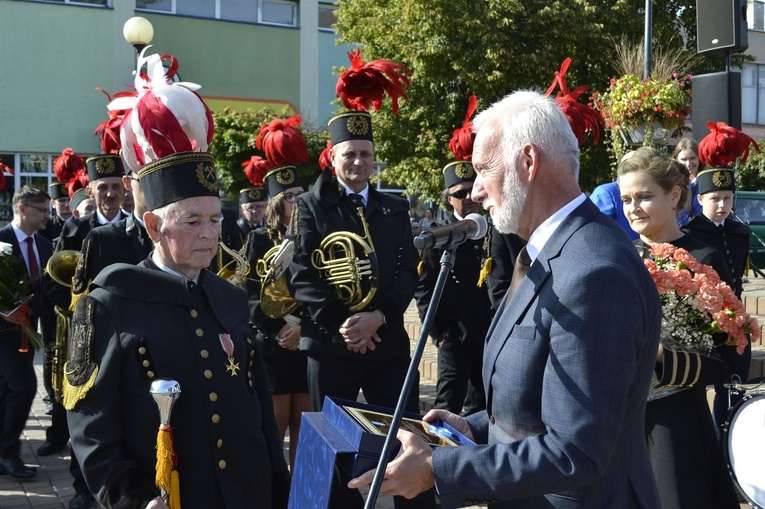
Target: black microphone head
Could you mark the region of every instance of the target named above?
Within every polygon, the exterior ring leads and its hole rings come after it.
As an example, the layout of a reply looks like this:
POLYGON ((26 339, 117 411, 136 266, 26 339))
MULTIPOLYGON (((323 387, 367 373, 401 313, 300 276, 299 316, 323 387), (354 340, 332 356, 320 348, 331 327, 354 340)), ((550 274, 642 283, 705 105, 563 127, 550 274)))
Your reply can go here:
POLYGON ((471 220, 476 223, 478 228, 474 235, 470 237, 472 241, 484 238, 488 231, 488 223, 485 218, 481 215, 477 213, 471 213, 466 216, 464 220, 471 220))

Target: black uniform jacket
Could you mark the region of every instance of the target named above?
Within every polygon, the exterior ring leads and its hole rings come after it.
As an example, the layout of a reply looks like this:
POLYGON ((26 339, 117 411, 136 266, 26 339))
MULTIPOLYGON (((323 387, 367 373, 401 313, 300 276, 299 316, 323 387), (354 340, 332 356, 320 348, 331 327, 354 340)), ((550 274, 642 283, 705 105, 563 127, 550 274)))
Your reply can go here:
MULTIPOLYGON (((312 254, 324 238, 333 232, 351 231, 363 237, 363 227, 356 211, 346 202, 343 189, 329 171, 324 171, 311 191, 303 194, 297 199, 298 227, 294 260, 291 266, 291 282, 296 298, 302 305, 308 316, 302 323, 301 349, 328 353, 341 356, 355 356, 360 355, 348 351, 339 332, 340 325, 354 313, 338 298, 334 288, 321 279, 311 260, 312 254)), ((364 209, 378 264, 377 292, 364 311, 380 310, 384 314, 387 324, 377 330, 381 340, 374 351, 368 351, 363 357, 368 360, 387 360, 402 356, 409 356, 409 340, 403 322, 403 314, 413 298, 418 279, 416 268, 417 254, 412 241, 408 201, 381 193, 370 186, 368 203, 364 209)))
POLYGON ((520 251, 527 244, 525 240, 515 234, 503 234, 498 231, 492 226, 489 233, 490 237, 490 254, 492 261, 492 269, 487 278, 487 284, 489 295, 493 308, 496 310, 501 302, 510 286, 517 256, 520 251))
MULTIPOLYGON (((452 340, 473 344, 482 348, 492 316, 491 304, 486 286, 477 287, 482 262, 484 239, 468 240, 457 247, 454 265, 448 276, 430 333, 434 340, 445 334, 452 340)), ((443 249, 427 249, 423 252, 424 272, 420 278, 416 294, 420 318, 424 319, 429 306, 435 284, 441 269, 440 262, 443 249)), ((458 219, 452 214, 445 224, 456 223, 458 219)))
POLYGON ((82 261, 78 266, 74 276, 76 288, 84 288, 105 268, 116 263, 124 263, 135 265, 146 259, 154 246, 145 229, 132 214, 131 215, 119 222, 92 229, 84 240, 81 251, 82 261))
MULTIPOLYGON (((259 277, 256 273, 256 265, 274 245, 265 229, 260 228, 249 232, 246 241, 247 246, 246 257, 250 265, 250 274, 244 284, 248 294, 250 313, 252 323, 259 333, 256 337, 264 357, 269 358, 274 358, 278 357, 287 358, 295 353, 280 347, 275 338, 286 323, 283 318, 271 318, 265 315, 260 307, 261 297, 261 282, 259 277)), ((299 306, 291 314, 297 317, 301 317, 301 310, 299 306)), ((282 276, 289 280, 289 270, 282 276)))
POLYGON ((38 233, 47 239, 51 242, 54 243, 59 236, 63 226, 67 221, 63 219, 57 214, 54 212, 53 216, 49 220, 46 224, 46 227, 38 233))
POLYGON ((158 493, 154 483, 159 412, 148 388, 154 379, 167 378, 178 381, 182 391, 173 408, 170 420, 178 462, 182 506, 187 509, 280 507, 287 504, 288 476, 269 393, 263 360, 251 337, 245 291, 204 270, 197 285, 188 285, 183 278, 163 272, 149 259, 136 266, 116 264, 105 269, 94 281, 89 295, 78 300, 73 321, 72 360, 66 364, 67 382, 75 388, 85 388, 93 373, 96 381, 68 415, 74 450, 79 458, 89 488, 106 508, 141 508, 158 493), (234 346, 231 360, 223 348, 222 334, 228 334, 234 346))
POLYGON ((740 297, 743 290, 742 281, 746 263, 749 253, 750 238, 751 230, 748 226, 729 218, 725 220, 721 232, 713 222, 702 214, 692 219, 682 230, 698 240, 715 248, 723 254, 730 270, 729 276, 732 287, 736 293, 740 297))

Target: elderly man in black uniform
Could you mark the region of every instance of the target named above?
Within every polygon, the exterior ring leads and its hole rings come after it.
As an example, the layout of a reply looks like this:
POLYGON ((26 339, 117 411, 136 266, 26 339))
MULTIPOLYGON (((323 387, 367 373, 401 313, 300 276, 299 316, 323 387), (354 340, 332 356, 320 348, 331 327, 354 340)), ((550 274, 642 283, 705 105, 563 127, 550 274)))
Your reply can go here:
MULTIPOLYGON (((26 479, 36 476, 36 469, 24 465, 20 458, 20 436, 25 426, 36 391, 37 384, 33 364, 34 348, 28 344, 29 339, 23 332, 23 322, 17 314, 0 319, 0 474, 7 474, 15 478, 26 479)), ((13 216, 12 222, 0 230, 0 241, 11 246, 11 253, 0 256, 11 256, 20 260, 28 272, 34 296, 28 305, 32 311, 29 322, 34 328, 42 312, 51 307, 43 290, 44 283, 40 278, 42 269, 52 254, 52 244, 38 233, 44 228, 50 216, 50 197, 46 192, 32 187, 24 186, 17 190, 12 198, 13 216)))
MULTIPOLYGON (((721 274, 721 278, 732 280, 732 287, 739 299, 743 290, 743 281, 749 250, 751 228, 730 216, 736 187, 734 169, 717 167, 700 171, 695 179, 698 192, 697 199, 702 208, 701 213, 684 226, 684 230, 694 238, 715 248, 722 253, 731 272, 727 277, 721 274)), ((734 397, 729 401, 728 390, 719 382, 715 387, 715 396, 713 406, 713 416, 718 437, 722 437, 722 427, 726 421, 729 413, 729 407, 734 405, 740 400, 734 397)), ((735 356, 735 374, 739 376, 742 382, 747 383, 751 361, 751 342, 742 355, 735 356)))
MULTIPOLYGON (((469 415, 486 408, 482 377, 483 344, 492 316, 491 305, 486 287, 477 285, 482 264, 484 239, 474 240, 469 239, 457 248, 455 262, 448 279, 430 333, 438 348, 438 377, 435 408, 442 408, 458 414, 469 415)), ((480 212, 480 205, 472 201, 470 195, 476 175, 469 160, 460 160, 448 164, 443 171, 445 184, 444 201, 452 211, 445 224, 451 224, 464 219, 468 214, 480 212)), ((420 278, 416 296, 421 320, 426 314, 439 272, 443 249, 426 249, 423 254, 424 270, 420 278)))
POLYGON ((64 182, 54 182, 49 187, 48 191, 51 198, 51 203, 53 211, 51 219, 47 222, 46 227, 39 233, 53 243, 59 236, 64 224, 74 218, 70 206, 70 199, 64 182))
POLYGON ((217 172, 211 155, 203 153, 180 153, 151 162, 138 170, 148 211, 144 216, 146 228, 155 246, 153 254, 138 266, 115 264, 103 270, 91 285, 91 292, 78 300, 73 321, 73 359, 67 363, 67 384, 65 397, 74 449, 80 458, 89 487, 104 507, 166 507, 154 482, 159 413, 148 388, 157 377, 178 380, 182 393, 173 408, 171 419, 180 480, 180 498, 183 509, 285 507, 288 490, 288 471, 282 453, 262 358, 255 345, 248 321, 247 293, 205 269, 215 255, 220 231, 221 204, 218 195, 217 172))
POLYGON ((239 201, 242 217, 237 221, 237 225, 242 234, 242 238, 246 239, 250 231, 264 226, 264 216, 268 200, 268 196, 265 189, 261 187, 248 187, 240 191, 239 201))

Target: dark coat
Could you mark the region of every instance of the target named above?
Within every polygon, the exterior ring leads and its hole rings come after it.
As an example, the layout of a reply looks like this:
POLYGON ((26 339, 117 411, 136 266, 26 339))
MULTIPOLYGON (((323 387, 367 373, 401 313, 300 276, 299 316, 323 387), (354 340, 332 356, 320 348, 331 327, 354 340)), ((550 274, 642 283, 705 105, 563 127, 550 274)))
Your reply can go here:
MULTIPOLYGON (((481 350, 493 314, 486 286, 477 286, 482 263, 484 239, 468 240, 457 247, 454 266, 449 273, 430 334, 435 339, 447 333, 449 339, 472 345, 481 350)), ((416 293, 417 304, 421 320, 425 317, 441 267, 440 262, 443 249, 427 249, 422 252, 424 271, 420 277, 416 293)), ((453 214, 446 220, 446 225, 454 223, 459 220, 453 214)))
MULTIPOLYGON (((735 347, 719 347, 720 360, 690 352, 676 351, 664 345, 664 363, 656 363, 656 376, 663 386, 685 386, 689 388, 662 398, 649 401, 646 408, 646 435, 653 469, 663 509, 681 509, 691 507, 701 509, 737 509, 738 505, 731 479, 726 471, 721 448, 716 436, 706 397, 706 385, 729 380, 732 373, 735 353, 735 347), (694 378, 688 380, 688 373, 694 378)), ((720 252, 687 235, 670 244, 685 249, 701 263, 711 265, 725 281, 730 274, 720 252)), ((639 240, 635 242, 643 256, 647 256, 644 244, 639 240)))
POLYGON ((749 255, 749 251, 751 228, 731 218, 725 220, 722 230, 718 230, 717 226, 702 213, 691 220, 682 230, 697 240, 714 248, 722 253, 729 268, 729 278, 736 295, 740 297, 743 290, 743 280, 746 263, 749 255))
MULTIPOLYGON (((291 267, 291 283, 296 298, 303 306, 308 318, 303 320, 301 349, 354 358, 359 355, 348 351, 339 330, 340 325, 352 314, 348 306, 339 299, 334 289, 321 279, 318 271, 312 264, 312 255, 326 236, 334 232, 349 231, 365 236, 358 213, 345 201, 342 188, 330 172, 324 171, 311 191, 303 194, 297 199, 298 228, 294 261, 291 267)), ((366 360, 387 360, 409 356, 409 339, 403 323, 403 315, 413 297, 417 283, 417 254, 412 242, 408 201, 381 193, 370 186, 368 203, 364 213, 375 249, 378 268, 377 289, 375 296, 363 311, 380 310, 388 323, 377 331, 382 341, 364 355, 366 360)))
POLYGON ((73 321, 73 354, 66 368, 68 384, 83 389, 91 373, 97 373, 94 384, 68 414, 74 449, 82 465, 89 488, 106 508, 140 508, 159 493, 154 485, 159 414, 148 388, 157 377, 178 380, 182 393, 174 405, 171 418, 184 509, 285 507, 288 489, 287 472, 266 379, 262 356, 254 343, 249 325, 246 293, 206 270, 201 273, 198 285, 188 285, 184 278, 163 272, 149 259, 136 266, 116 264, 106 268, 94 281, 89 295, 78 300, 73 321), (225 352, 219 335, 226 333, 234 343, 233 360, 225 352), (242 369, 235 374, 229 367, 233 361, 242 369))
MULTIPOLYGON (((31 319, 33 326, 37 323, 38 319, 52 319, 52 305, 45 291, 45 278, 41 278, 41 291, 35 293, 29 304, 33 312, 31 319)), ((20 346, 22 335, 20 326, 0 319, 0 341, 20 346)), ((20 260, 25 266, 21 250, 11 223, 0 229, 0 241, 13 245, 12 256, 20 260)), ((50 241, 38 234, 33 235, 40 259, 40 271, 44 270, 47 263, 52 254, 52 246, 50 241)))
POLYGON ((59 236, 63 226, 67 221, 63 219, 57 214, 54 214, 47 223, 45 228, 38 233, 47 239, 53 244, 59 236))
POLYGON ((486 283, 488 287, 489 297, 491 301, 492 307, 496 310, 502 300, 510 285, 517 255, 526 244, 525 240, 515 234, 503 234, 499 232, 492 226, 489 233, 490 237, 490 255, 492 259, 492 270, 488 275, 486 283))

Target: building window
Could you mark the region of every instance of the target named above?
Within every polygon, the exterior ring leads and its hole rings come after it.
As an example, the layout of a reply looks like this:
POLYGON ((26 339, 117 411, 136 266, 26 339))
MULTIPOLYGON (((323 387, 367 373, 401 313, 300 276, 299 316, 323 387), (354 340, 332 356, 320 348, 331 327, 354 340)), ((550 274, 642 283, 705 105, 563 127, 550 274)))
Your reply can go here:
POLYGON ((152 12, 158 12, 203 18, 254 23, 259 23, 297 27, 297 2, 284 0, 143 0, 136 0, 136 10, 152 12))
POLYGON ((333 26, 336 22, 337 18, 335 14, 336 6, 328 4, 319 4, 318 23, 320 29, 334 30, 333 26))
POLYGON ((109 0, 44 0, 52 3, 57 3, 79 5, 98 5, 106 7, 110 6, 109 5, 109 0))
POLYGON ((765 125, 765 65, 749 64, 745 64, 742 73, 742 123, 753 125, 765 125))
POLYGON ((765 31, 765 0, 748 0, 747 11, 747 15, 748 27, 750 30, 765 31))
POLYGON ((5 226, 12 218, 11 198, 17 188, 27 185, 47 190, 51 182, 56 180, 52 170, 52 161, 58 155, 34 154, 22 154, 0 153, 0 159, 6 164, 13 169, 15 175, 5 174, 6 186, 0 193, 0 227, 5 226))

